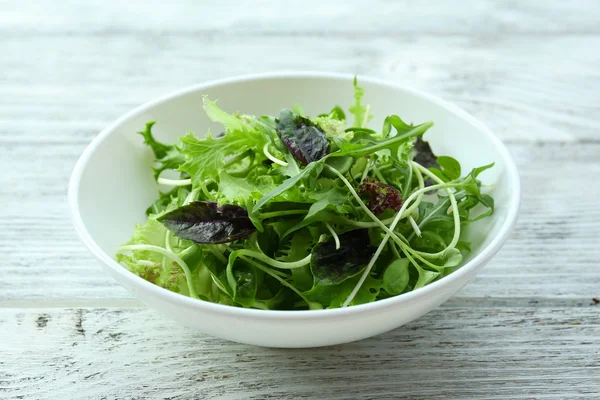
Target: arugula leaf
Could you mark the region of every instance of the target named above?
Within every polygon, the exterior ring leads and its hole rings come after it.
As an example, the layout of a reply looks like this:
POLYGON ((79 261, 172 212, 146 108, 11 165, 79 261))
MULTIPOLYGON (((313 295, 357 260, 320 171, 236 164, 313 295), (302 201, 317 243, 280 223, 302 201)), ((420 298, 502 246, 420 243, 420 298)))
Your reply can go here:
POLYGON ((409 139, 416 136, 421 135, 427 131, 433 124, 431 121, 414 127, 408 131, 400 133, 392 137, 381 140, 375 140, 371 138, 368 140, 363 140, 362 143, 349 143, 345 144, 341 143, 340 151, 331 154, 332 157, 348 156, 359 157, 371 154, 384 149, 388 149, 393 159, 397 160, 400 148, 409 139))
POLYGON ((307 165, 301 172, 294 176, 287 179, 274 189, 262 197, 251 210, 251 214, 255 214, 267 203, 287 190, 291 188, 299 182, 304 178, 310 174, 313 169, 322 169, 322 164, 314 162, 307 165))

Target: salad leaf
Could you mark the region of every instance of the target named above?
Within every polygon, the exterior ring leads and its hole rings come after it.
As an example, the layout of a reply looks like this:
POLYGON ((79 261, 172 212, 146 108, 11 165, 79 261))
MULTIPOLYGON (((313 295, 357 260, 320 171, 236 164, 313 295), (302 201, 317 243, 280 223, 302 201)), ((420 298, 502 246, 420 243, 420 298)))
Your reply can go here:
POLYGON ((240 207, 232 205, 227 205, 219 206, 214 202, 209 202, 197 201, 172 211, 156 219, 164 225, 177 236, 200 244, 215 243, 224 243, 238 240, 252 233, 255 229, 247 215, 247 211, 240 207))
POLYGON ((355 230, 339 236, 339 248, 336 248, 336 242, 331 240, 317 244, 313 249, 311 260, 311 270, 315 281, 315 285, 335 285, 361 272, 362 270, 370 260, 376 249, 370 245, 369 235, 367 230, 355 230))
POLYGON ((207 96, 203 96, 203 107, 206 114, 213 122, 218 122, 222 124, 229 131, 235 131, 248 132, 251 130, 251 126, 247 123, 225 112, 218 107, 215 102, 209 100, 207 96))
POLYGON ((409 260, 405 258, 401 258, 393 261, 386 269, 383 275, 383 289, 393 295, 397 295, 403 292, 406 287, 408 286, 410 277, 409 274, 409 260))
POLYGON ((355 101, 353 105, 349 109, 350 113, 354 116, 354 122, 353 127, 364 128, 373 116, 369 112, 369 107, 362 104, 362 99, 365 92, 363 88, 358 85, 357 78, 355 77, 353 82, 354 88, 354 97, 355 101))
POLYGON ((295 157, 305 165, 323 158, 328 153, 329 143, 323 131, 318 126, 314 125, 310 119, 300 116, 288 109, 283 109, 280 113, 279 117, 276 121, 277 125, 277 131, 281 140, 295 157))
POLYGON ((365 196, 368 199, 367 206, 375 215, 381 215, 385 210, 391 209, 398 212, 403 204, 403 200, 401 196, 400 191, 392 186, 383 183, 367 177, 359 186, 359 192, 365 196))
MULTIPOLYGON (((341 307, 344 302, 355 287, 360 277, 355 276, 336 285, 325 285, 314 286, 310 291, 304 292, 305 297, 312 301, 320 303, 330 309, 341 307)), ((370 303, 376 300, 380 292, 382 285, 382 280, 368 276, 354 298, 350 305, 356 305, 370 303)))
POLYGON ((414 152, 415 154, 414 161, 426 168, 438 168, 439 166, 437 163, 437 158, 434 154, 428 142, 423 140, 422 137, 417 136, 415 140, 414 147, 414 152))
POLYGON ((167 169, 176 170, 185 162, 184 156, 176 146, 172 145, 167 145, 157 141, 152 134, 152 128, 155 124, 155 121, 147 122, 145 130, 137 133, 144 137, 144 143, 152 149, 156 159, 154 167, 153 165, 154 177, 156 180, 162 172, 167 169))
POLYGON ((242 156, 249 151, 251 151, 260 158, 255 161, 263 161, 262 149, 267 140, 264 135, 256 132, 251 133, 240 130, 230 132, 221 138, 213 138, 209 131, 205 139, 198 139, 191 132, 180 139, 182 143, 181 152, 185 157, 186 162, 178 168, 189 174, 194 185, 199 185, 209 178, 218 183, 220 174, 227 169, 227 161, 237 156, 242 156))
POLYGON ((336 105, 329 113, 325 114, 319 114, 318 117, 324 117, 340 121, 345 121, 346 117, 345 113, 342 108, 338 105, 336 105))

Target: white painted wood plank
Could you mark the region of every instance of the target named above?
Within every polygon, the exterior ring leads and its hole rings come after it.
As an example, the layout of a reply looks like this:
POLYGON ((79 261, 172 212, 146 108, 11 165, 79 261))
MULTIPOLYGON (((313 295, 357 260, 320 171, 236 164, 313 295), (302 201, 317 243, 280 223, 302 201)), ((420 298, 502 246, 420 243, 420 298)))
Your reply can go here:
POLYGON ((374 338, 351 344, 320 349, 286 350, 270 349, 241 345, 210 338, 173 324, 147 309, 0 309, 0 397, 47 399, 83 398, 258 399, 308 398, 331 399, 361 398, 462 399, 552 399, 595 398, 600 392, 600 325, 597 318, 599 306, 576 308, 477 308, 441 307, 407 326, 374 338))
MULTIPOLYGON (((521 213, 516 230, 506 245, 475 280, 457 295, 462 298, 482 298, 488 296, 503 299, 521 298, 526 305, 531 299, 552 298, 579 300, 600 296, 600 279, 598 238, 600 234, 599 187, 593 184, 600 175, 600 143, 580 143, 524 144, 512 143, 510 149, 521 171, 523 193, 521 213)), ((0 175, 0 233, 0 248, 3 254, 0 284, 0 300, 34 299, 125 298, 130 296, 107 276, 76 237, 69 220, 66 199, 66 184, 73 165, 84 144, 78 143, 44 144, 27 143, 0 144, 3 154, 0 160, 6 167, 0 175)))
POLYGON ((142 36, 129 35, 81 36, 0 36, 0 142, 77 140, 83 143, 110 122, 135 106, 171 91, 207 80, 245 73, 292 69, 336 71, 376 76, 433 93, 458 104, 486 123, 504 140, 598 140, 600 113, 597 95, 600 91, 600 52, 589 51, 600 46, 600 35, 541 36, 445 37, 410 35, 363 37, 264 36, 260 40, 246 35, 207 40, 193 35, 168 36, 155 33, 142 36))
POLYGON ((228 1, 222 4, 183 0, 165 2, 158 0, 136 0, 125 3, 114 0, 76 1, 28 0, 17 2, 4 0, 0 5, 3 11, 0 15, 0 29, 11 34, 34 33, 67 34, 107 34, 159 32, 163 34, 211 34, 218 36, 245 33, 260 36, 267 34, 306 34, 316 35, 336 33, 369 34, 393 33, 464 34, 499 32, 504 34, 519 33, 599 33, 597 21, 600 11, 598 2, 586 0, 566 1, 490 1, 464 0, 458 3, 449 3, 443 0, 418 2, 407 0, 394 1, 376 0, 366 2, 338 0, 329 1, 307 0, 300 2, 281 2, 274 0, 253 1, 251 5, 242 0, 228 1))

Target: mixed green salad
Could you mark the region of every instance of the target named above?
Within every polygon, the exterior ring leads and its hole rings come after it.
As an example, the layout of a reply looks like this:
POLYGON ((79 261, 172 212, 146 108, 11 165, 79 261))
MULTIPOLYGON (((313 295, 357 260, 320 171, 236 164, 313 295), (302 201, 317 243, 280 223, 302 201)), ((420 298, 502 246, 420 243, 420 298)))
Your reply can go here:
POLYGON ((163 288, 194 298, 221 304, 269 310, 292 310, 334 308, 373 302, 418 289, 453 272, 470 250, 469 243, 461 239, 461 233, 468 224, 490 215, 494 209, 493 197, 482 193, 478 174, 494 165, 483 166, 463 174, 460 163, 449 156, 435 156, 422 136, 434 123, 409 124, 396 115, 387 116, 381 129, 376 131, 366 127, 371 117, 369 106, 362 103, 364 91, 354 79, 354 101, 347 114, 340 106, 314 117, 305 116, 300 106, 282 110, 278 116, 258 116, 227 113, 206 97, 203 106, 208 117, 224 126, 224 132, 215 136, 209 132, 202 140, 190 132, 173 145, 160 143, 152 135, 153 121, 140 133, 155 155, 154 176, 161 187, 167 188, 147 210, 147 222, 137 226, 129 242, 118 249, 117 260, 133 273, 163 288), (175 179, 165 178, 167 170, 178 171, 175 179))

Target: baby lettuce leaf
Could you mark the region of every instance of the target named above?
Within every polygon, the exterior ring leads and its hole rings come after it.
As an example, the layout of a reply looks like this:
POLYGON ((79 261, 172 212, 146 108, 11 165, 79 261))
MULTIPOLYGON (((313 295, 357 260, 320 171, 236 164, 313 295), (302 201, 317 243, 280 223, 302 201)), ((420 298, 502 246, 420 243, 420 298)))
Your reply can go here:
POLYGON ((336 250, 336 244, 334 240, 331 240, 317 244, 313 249, 311 259, 311 268, 314 278, 314 282, 316 286, 323 285, 333 285, 338 284, 351 277, 360 273, 365 266, 370 260, 375 251, 374 247, 370 245, 370 240, 367 228, 348 232, 339 236, 340 248, 336 250))
POLYGON ((185 163, 185 159, 183 155, 177 147, 173 145, 167 145, 157 141, 152 134, 152 128, 156 122, 152 121, 146 124, 145 130, 137 133, 144 137, 144 143, 151 148, 155 156, 155 165, 153 166, 154 176, 156 180, 163 171, 169 169, 176 170, 185 163))
POLYGON ((329 143, 324 132, 309 119, 298 115, 288 109, 283 109, 280 113, 279 117, 276 121, 278 134, 284 144, 295 157, 305 165, 321 159, 327 155, 329 147, 329 143))
POLYGON ((225 169, 225 161, 231 157, 252 150, 255 156, 255 162, 262 162, 263 157, 262 149, 268 138, 261 133, 254 131, 228 131, 222 138, 213 138, 209 132, 205 139, 198 139, 193 133, 189 133, 180 139, 182 143, 181 150, 187 161, 179 169, 189 174, 194 185, 199 185, 206 179, 211 179, 218 183, 220 174, 225 169))
POLYGON ((251 130, 251 126, 247 123, 241 119, 227 113, 219 108, 216 104, 216 102, 211 101, 207 96, 203 96, 203 107, 206 114, 213 122, 218 122, 222 124, 229 131, 238 131, 247 132, 251 130))
POLYGON ((211 244, 231 242, 247 236, 256 230, 248 217, 246 210, 240 207, 233 205, 224 205, 220 206, 214 202, 197 201, 176 209, 156 219, 160 222, 177 236, 195 243, 202 244, 211 244))
POLYGON ((346 117, 345 113, 342 108, 338 105, 337 105, 327 114, 321 114, 317 116, 320 117, 328 117, 328 118, 337 120, 341 121, 345 121, 346 117))
POLYGON ((369 113, 369 107, 362 104, 362 99, 364 95, 364 89, 358 85, 357 79, 358 78, 354 77, 353 86, 354 84, 354 97, 355 101, 353 105, 349 108, 350 113, 354 116, 354 122, 353 127, 362 128, 366 126, 369 121, 373 116, 369 113))

